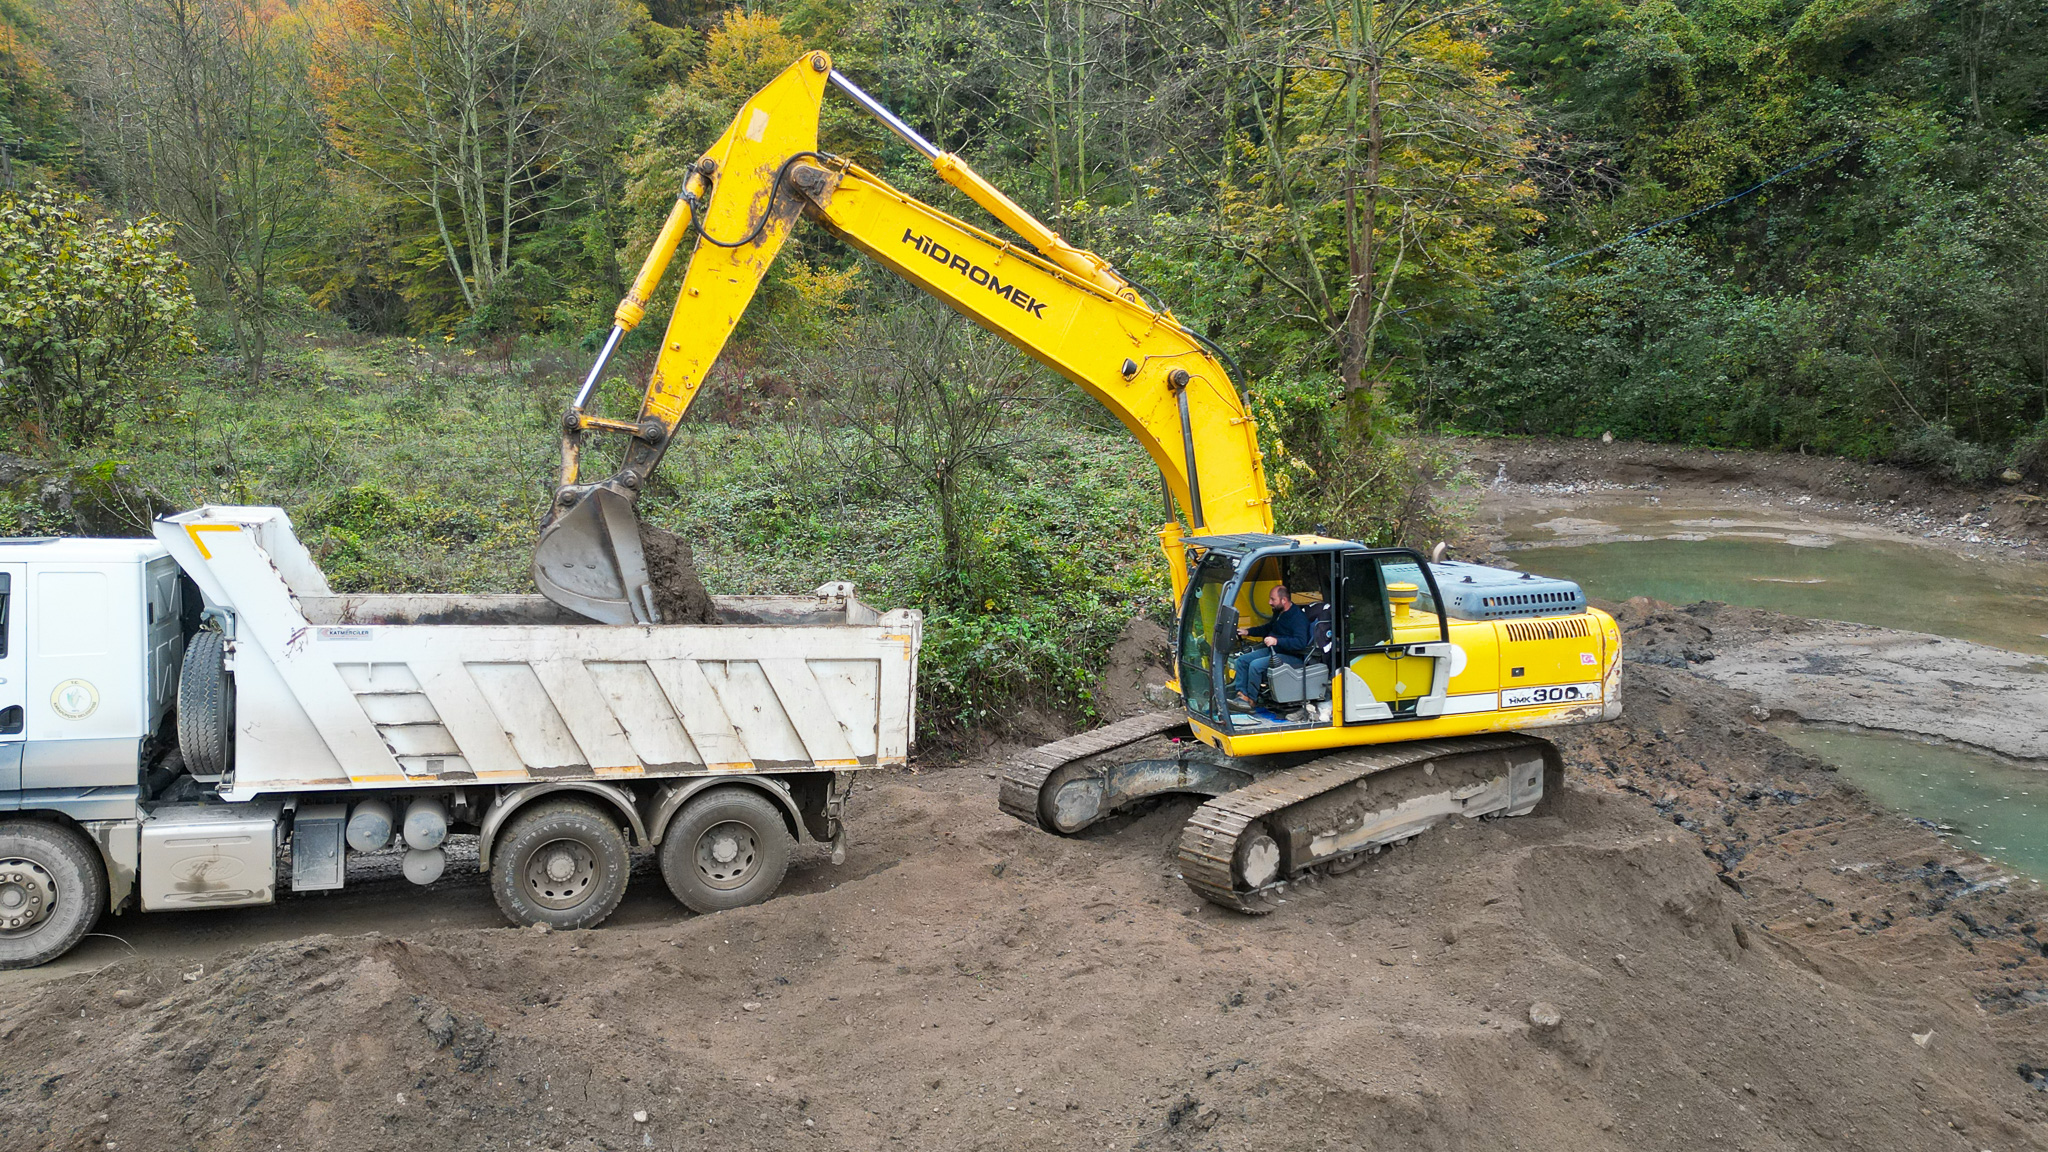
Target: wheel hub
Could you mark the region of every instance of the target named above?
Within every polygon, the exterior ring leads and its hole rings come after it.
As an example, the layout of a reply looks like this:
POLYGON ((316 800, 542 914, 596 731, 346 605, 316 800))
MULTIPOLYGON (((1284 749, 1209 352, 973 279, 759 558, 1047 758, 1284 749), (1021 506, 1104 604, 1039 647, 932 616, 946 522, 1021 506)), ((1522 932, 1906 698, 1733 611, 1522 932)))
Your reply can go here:
POLYGON ((743 886, 757 869, 759 855, 758 844, 752 828, 737 821, 725 821, 711 827, 699 836, 695 856, 701 878, 709 886, 720 889, 731 889, 743 886))
POLYGON ((48 871, 34 861, 15 858, 0 861, 0 934, 14 934, 32 929, 46 918, 56 899, 55 885, 48 871))
POLYGON ((573 909, 585 901, 593 886, 596 874, 596 856, 589 848, 578 841, 563 839, 541 846, 531 856, 525 870, 529 893, 536 903, 553 910, 573 909))

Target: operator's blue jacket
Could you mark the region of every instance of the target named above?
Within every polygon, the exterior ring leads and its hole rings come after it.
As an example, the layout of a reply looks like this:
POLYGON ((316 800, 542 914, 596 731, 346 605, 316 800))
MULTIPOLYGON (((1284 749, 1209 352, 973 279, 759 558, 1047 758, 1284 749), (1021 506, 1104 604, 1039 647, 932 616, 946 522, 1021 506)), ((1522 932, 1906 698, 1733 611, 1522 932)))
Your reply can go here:
POLYGON ((1247 634, 1253 637, 1263 638, 1270 635, 1276 639, 1274 647, 1278 653, 1299 658, 1305 656, 1309 648, 1310 622, 1306 613, 1297 605, 1291 605, 1266 625, 1247 629, 1247 634))

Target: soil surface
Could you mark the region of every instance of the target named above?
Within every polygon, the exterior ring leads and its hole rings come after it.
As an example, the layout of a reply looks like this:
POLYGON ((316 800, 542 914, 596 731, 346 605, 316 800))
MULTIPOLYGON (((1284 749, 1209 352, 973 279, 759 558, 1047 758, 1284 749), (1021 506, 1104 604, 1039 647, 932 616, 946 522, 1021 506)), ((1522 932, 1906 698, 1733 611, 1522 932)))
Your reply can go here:
POLYGON ((693 552, 687 541, 679 535, 643 522, 640 526, 641 539, 656 608, 662 624, 714 624, 719 622, 718 612, 696 569, 693 552))
POLYGON ((1115 721, 1146 711, 1177 706, 1177 700, 1165 686, 1172 677, 1171 665, 1173 641, 1168 629, 1153 619, 1140 616, 1130 620, 1108 652, 1101 680, 1094 691, 1093 703, 1106 721, 1115 721))
MULTIPOLYGON (((41 982, 0 985, 0 1146, 11 1148, 799 1148, 2048 1149, 2048 896, 1866 799, 1758 726, 1759 698, 1662 662, 1628 664, 1623 720, 1561 733, 1570 782, 1553 815, 1444 825, 1352 873, 1304 887, 1274 915, 1252 919, 1207 906, 1178 879, 1172 856, 1190 803, 1176 800, 1069 840, 1030 829, 996 811, 996 770, 1009 750, 867 778, 853 799, 849 859, 836 869, 811 851, 773 902, 711 917, 659 912, 658 879, 644 872, 612 926, 573 934, 452 926, 266 941, 194 963, 147 953, 41 982)), ((1632 621, 1631 644, 1647 653, 1662 609, 1650 605, 1632 621)), ((321 930, 320 902, 300 903, 306 932, 321 930)))

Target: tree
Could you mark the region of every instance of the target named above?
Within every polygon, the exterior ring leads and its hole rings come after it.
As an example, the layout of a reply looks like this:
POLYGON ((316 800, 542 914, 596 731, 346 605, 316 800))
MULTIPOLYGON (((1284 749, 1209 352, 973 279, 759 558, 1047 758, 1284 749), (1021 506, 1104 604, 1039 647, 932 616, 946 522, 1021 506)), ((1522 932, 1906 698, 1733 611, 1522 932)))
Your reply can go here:
POLYGON ((318 25, 313 82, 327 117, 328 137, 340 157, 420 216, 464 310, 474 318, 506 291, 518 288, 520 244, 548 218, 587 209, 603 185, 588 179, 589 169, 605 160, 617 137, 625 59, 633 52, 628 11, 618 0, 345 0, 318 25))
POLYGON ((1540 218, 1531 205, 1536 191, 1520 170, 1531 151, 1528 126, 1504 73, 1492 67, 1482 29, 1494 14, 1484 2, 1460 5, 1418 0, 1330 0, 1323 10, 1263 7, 1258 15, 1232 4, 1220 14, 1236 60, 1249 71, 1244 88, 1254 129, 1245 144, 1258 154, 1242 185, 1224 188, 1219 242, 1253 262, 1293 300, 1289 318, 1312 325, 1327 337, 1347 397, 1372 388, 1391 373, 1378 346, 1387 321, 1479 287, 1500 268, 1500 253, 1540 218))
POLYGON ((278 265, 289 247, 302 235, 319 202, 321 180, 298 24, 288 9, 228 0, 65 0, 66 60, 90 156, 117 203, 130 212, 152 212, 175 222, 179 246, 192 265, 201 298, 226 311, 250 381, 262 380, 284 279, 278 265))
POLYGON ((37 168, 63 168, 76 153, 76 135, 69 102, 49 64, 47 24, 19 0, 0 0, 0 186, 10 191, 33 181, 37 168))
POLYGON ((106 435, 123 412, 159 401, 166 395, 154 371, 168 356, 195 348, 189 325, 194 306, 169 225, 155 217, 124 225, 97 215, 83 195, 38 188, 19 194, 0 194, 0 362, 0 406, 59 446, 78 446, 106 435))
MULTIPOLYGON (((1018 446, 1015 426, 1023 408, 1035 401, 1035 370, 1016 350, 928 299, 916 298, 871 315, 807 368, 806 375, 832 382, 821 398, 834 426, 851 431, 856 447, 847 465, 885 491, 908 485, 925 496, 940 533, 941 555, 935 586, 941 595, 958 604, 981 597, 978 517, 984 483, 1005 470, 1018 446)), ((880 295, 902 301, 908 291, 892 290, 880 295)))

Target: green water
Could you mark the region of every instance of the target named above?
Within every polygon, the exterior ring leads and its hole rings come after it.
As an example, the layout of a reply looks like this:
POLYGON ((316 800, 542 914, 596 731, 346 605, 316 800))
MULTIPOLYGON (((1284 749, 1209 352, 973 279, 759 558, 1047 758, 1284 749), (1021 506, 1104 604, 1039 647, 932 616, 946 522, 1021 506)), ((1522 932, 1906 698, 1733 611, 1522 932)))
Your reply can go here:
POLYGON ((1779 726, 1776 733, 1786 742, 1837 767, 1842 774, 1882 805, 1954 830, 1949 834, 1956 844, 1996 860, 2035 879, 2048 881, 2048 769, 2028 768, 1986 754, 1881 734, 1779 726))
POLYGON ((1834 538, 1822 547, 1762 536, 1718 535, 1700 539, 1641 539, 1587 545, 1525 548, 1514 557, 1523 569, 1579 582, 1590 595, 1615 601, 1641 595, 1679 605, 1710 599, 1805 617, 1833 619, 1961 638, 2014 651, 2048 654, 2048 576, 2041 565, 1973 560, 1941 549, 1884 541, 1834 538))

